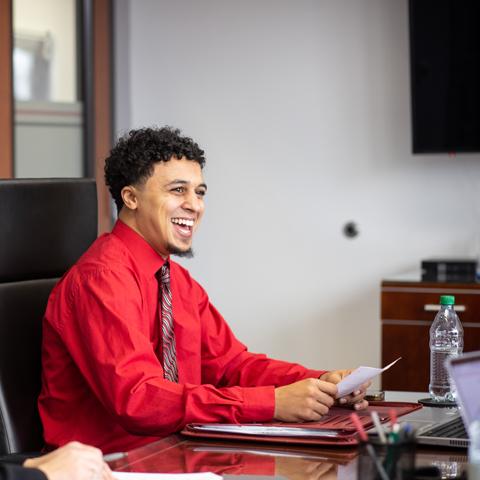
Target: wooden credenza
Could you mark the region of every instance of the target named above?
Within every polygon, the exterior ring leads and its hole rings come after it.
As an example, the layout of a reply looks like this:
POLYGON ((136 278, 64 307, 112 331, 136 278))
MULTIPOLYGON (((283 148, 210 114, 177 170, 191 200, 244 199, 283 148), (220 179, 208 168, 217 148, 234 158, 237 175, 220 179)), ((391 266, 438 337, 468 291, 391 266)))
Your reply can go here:
POLYGON ((381 291, 382 365, 386 365, 401 356, 403 360, 382 375, 382 390, 428 391, 430 365, 429 340, 429 328, 439 308, 440 295, 455 295, 455 308, 464 328, 464 352, 480 350, 480 283, 437 283, 403 280, 383 280, 381 286, 381 291))

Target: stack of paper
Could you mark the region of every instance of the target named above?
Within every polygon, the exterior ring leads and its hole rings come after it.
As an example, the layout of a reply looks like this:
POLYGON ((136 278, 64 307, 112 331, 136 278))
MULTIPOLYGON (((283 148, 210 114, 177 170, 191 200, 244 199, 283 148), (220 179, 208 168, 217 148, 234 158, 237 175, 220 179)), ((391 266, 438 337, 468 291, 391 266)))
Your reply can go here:
POLYGON ((337 430, 313 428, 287 427, 275 425, 245 424, 197 424, 192 428, 196 431, 230 433, 248 435, 277 436, 286 437, 336 437, 342 432, 337 430))

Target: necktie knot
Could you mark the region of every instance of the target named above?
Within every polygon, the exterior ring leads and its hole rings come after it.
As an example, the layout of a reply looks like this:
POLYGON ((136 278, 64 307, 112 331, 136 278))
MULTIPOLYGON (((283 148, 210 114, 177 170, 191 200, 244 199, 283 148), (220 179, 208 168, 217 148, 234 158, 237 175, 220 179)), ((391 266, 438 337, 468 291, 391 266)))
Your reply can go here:
POLYGON ((169 286, 170 284, 170 275, 169 264, 170 263, 166 262, 165 263, 161 268, 158 275, 161 283, 163 285, 169 286))

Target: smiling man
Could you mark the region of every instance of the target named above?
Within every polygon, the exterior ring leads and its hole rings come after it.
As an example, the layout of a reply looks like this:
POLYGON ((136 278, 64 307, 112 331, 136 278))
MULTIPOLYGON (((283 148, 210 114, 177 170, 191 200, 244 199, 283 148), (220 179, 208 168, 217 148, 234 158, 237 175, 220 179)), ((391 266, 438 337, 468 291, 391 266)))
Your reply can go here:
MULTIPOLYGON (((55 287, 50 297, 43 324, 43 383, 39 404, 46 443, 53 448, 74 439, 100 447, 104 452, 125 451, 180 430, 189 422, 209 422, 304 421, 320 419, 335 402, 336 383, 350 371, 325 372, 251 353, 233 334, 223 318, 210 302, 206 293, 184 268, 170 258, 171 254, 187 256, 192 254, 192 239, 204 212, 204 198, 207 188, 203 178, 204 152, 189 138, 182 136, 179 130, 167 128, 134 130, 118 141, 106 161, 105 178, 118 210, 118 219, 111 233, 99 237, 89 249, 55 287)), ((366 408, 363 389, 338 402, 366 408)))
POLYGON ((122 200, 125 206, 119 213, 119 219, 138 233, 159 254, 163 257, 167 257, 171 254, 182 255, 191 255, 192 238, 203 214, 204 208, 203 198, 207 188, 202 176, 201 165, 195 161, 182 157, 171 159, 167 162, 158 162, 153 166, 151 175, 144 183, 125 186, 121 193, 122 200))

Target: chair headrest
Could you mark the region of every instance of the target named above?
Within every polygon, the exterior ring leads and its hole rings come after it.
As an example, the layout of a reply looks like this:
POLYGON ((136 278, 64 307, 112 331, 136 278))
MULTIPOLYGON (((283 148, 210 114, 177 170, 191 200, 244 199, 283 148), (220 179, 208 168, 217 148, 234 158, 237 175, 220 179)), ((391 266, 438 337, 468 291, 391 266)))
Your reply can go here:
POLYGON ((61 276, 66 270, 70 268, 95 239, 97 235, 97 208, 95 179, 22 179, 0 180, 0 281, 5 282, 39 278, 49 278, 61 276))

